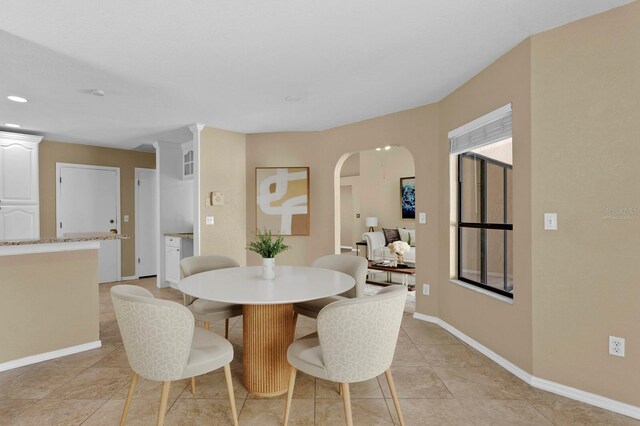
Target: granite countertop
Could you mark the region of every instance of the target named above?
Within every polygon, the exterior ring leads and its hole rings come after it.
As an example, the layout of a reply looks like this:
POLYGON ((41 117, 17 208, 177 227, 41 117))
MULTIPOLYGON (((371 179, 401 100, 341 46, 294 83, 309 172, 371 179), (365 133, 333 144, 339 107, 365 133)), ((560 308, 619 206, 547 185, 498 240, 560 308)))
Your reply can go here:
POLYGON ((68 234, 67 236, 60 238, 48 238, 34 239, 14 240, 0 241, 0 246, 28 245, 37 244, 50 244, 72 242, 95 241, 108 240, 127 239, 131 238, 127 235, 117 234, 106 232, 102 233, 86 233, 68 234))
POLYGON ((178 232, 174 233, 164 233, 164 236, 174 237, 178 238, 193 239, 194 237, 192 232, 178 232))

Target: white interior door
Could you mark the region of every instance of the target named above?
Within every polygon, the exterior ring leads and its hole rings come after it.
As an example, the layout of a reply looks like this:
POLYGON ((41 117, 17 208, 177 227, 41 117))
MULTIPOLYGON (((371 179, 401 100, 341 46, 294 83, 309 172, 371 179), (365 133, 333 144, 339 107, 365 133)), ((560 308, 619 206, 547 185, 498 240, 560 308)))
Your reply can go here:
MULTIPOLYGON (((80 165, 57 163, 57 229, 58 237, 72 236, 76 234, 108 232, 114 230, 119 233, 119 168, 80 165)), ((99 279, 100 283, 120 280, 120 241, 116 240, 100 241, 99 260, 99 279)))
POLYGON ((155 169, 146 169, 136 168, 136 203, 135 226, 136 254, 136 275, 139 277, 157 275, 157 255, 156 251, 157 241, 156 233, 157 229, 157 206, 156 183, 156 173, 155 169))

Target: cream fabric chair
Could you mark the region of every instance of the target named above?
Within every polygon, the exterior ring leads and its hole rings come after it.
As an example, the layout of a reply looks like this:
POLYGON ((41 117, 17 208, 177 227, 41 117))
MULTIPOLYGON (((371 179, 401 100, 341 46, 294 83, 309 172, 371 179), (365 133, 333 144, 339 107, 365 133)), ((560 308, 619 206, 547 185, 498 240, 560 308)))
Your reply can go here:
POLYGON ((322 308, 333 302, 350 298, 363 297, 368 264, 367 260, 362 257, 345 255, 328 255, 319 258, 314 261, 312 265, 314 267, 328 269, 341 272, 351 276, 355 279, 355 286, 347 291, 338 295, 294 304, 294 327, 298 314, 313 318, 317 317, 322 308))
MULTIPOLYGON (((184 297, 184 304, 192 313, 196 320, 203 322, 205 329, 209 329, 210 323, 216 321, 225 319, 225 338, 228 339, 229 319, 236 316, 242 315, 242 305, 237 305, 226 303, 194 298, 185 294, 184 297)), ((220 255, 209 255, 207 256, 196 256, 184 258, 180 262, 180 267, 183 278, 184 277, 212 270, 235 267, 241 266, 235 260, 229 257, 220 255)))
POLYGON ((224 366, 224 371, 230 400, 233 422, 237 426, 237 415, 230 369, 230 363, 233 358, 233 347, 227 340, 214 333, 195 326, 193 316, 190 311, 178 303, 155 298, 148 290, 137 286, 125 285, 117 285, 110 290, 118 325, 121 333, 129 363, 134 372, 121 418, 120 425, 124 425, 139 375, 144 378, 163 382, 157 425, 163 425, 171 381, 179 380, 204 374, 224 366))
POLYGON ((322 309, 317 318, 317 332, 293 342, 289 347, 287 355, 291 368, 290 380, 285 411, 284 425, 288 420, 297 370, 322 379, 338 382, 342 391, 346 421, 347 425, 352 425, 352 420, 349 383, 360 382, 374 378, 385 372, 400 424, 404 423, 390 369, 395 350, 406 299, 406 288, 402 286, 391 286, 382 290, 375 296, 350 299, 335 302, 322 309))

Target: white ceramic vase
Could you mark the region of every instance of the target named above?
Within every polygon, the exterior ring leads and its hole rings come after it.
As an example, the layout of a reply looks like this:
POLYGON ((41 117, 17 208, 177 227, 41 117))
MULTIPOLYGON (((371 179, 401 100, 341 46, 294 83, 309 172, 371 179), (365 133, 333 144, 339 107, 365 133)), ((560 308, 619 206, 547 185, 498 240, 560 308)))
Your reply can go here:
POLYGON ((275 277, 275 258, 263 258, 262 261, 262 275, 263 279, 270 280, 274 279, 275 277))

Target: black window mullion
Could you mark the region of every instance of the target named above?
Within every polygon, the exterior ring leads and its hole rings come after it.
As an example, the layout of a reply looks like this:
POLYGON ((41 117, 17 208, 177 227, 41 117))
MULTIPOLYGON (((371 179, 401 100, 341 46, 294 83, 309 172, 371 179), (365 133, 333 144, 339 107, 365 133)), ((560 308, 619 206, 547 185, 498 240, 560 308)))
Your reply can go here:
POLYGON ((459 225, 457 231, 458 247, 457 275, 458 277, 462 277, 462 259, 463 255, 462 240, 462 228, 460 225, 463 221, 462 214, 462 187, 463 165, 463 155, 458 155, 458 180, 457 184, 458 190, 458 223, 459 225))
MULTIPOLYGON (((481 219, 480 221, 483 225, 487 223, 488 194, 487 183, 487 162, 483 158, 480 162, 480 189, 481 211, 481 219)), ((481 281, 484 285, 488 283, 488 242, 487 229, 482 227, 480 233, 481 247, 481 281)))

